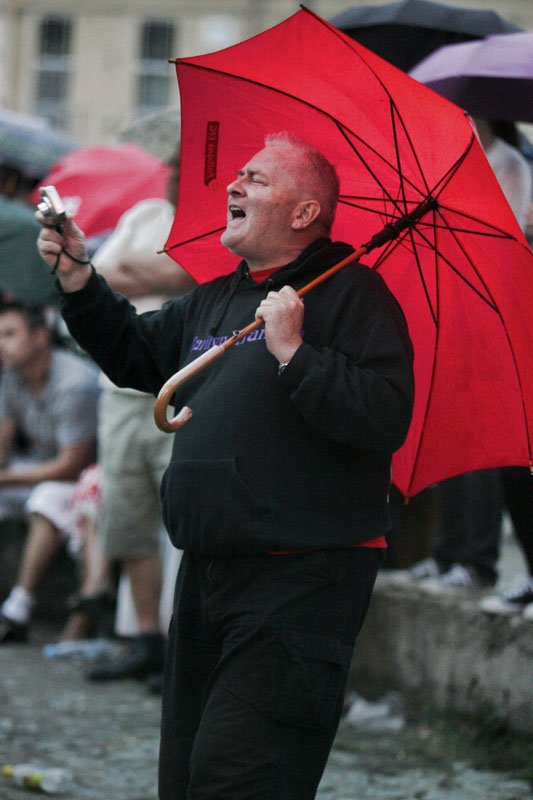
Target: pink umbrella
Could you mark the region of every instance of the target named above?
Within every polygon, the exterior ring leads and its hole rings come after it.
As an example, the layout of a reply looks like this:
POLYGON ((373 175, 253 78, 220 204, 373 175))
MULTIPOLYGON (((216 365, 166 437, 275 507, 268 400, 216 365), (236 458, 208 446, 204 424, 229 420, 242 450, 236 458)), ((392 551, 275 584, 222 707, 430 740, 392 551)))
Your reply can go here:
MULTIPOLYGON (((43 180, 44 185, 54 185, 61 196, 67 210, 88 236, 97 236, 113 230, 123 213, 141 200, 154 197, 165 197, 170 167, 136 145, 126 143, 115 145, 87 147, 79 149, 61 158, 43 180)), ((38 202, 37 194, 33 199, 38 202)))

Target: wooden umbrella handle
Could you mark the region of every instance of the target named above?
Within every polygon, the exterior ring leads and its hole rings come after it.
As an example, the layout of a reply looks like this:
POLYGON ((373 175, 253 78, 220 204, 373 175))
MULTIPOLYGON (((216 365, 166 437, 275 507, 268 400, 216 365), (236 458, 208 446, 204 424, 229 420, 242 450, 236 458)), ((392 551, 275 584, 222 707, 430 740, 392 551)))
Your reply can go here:
POLYGON ((224 352, 224 347, 220 345, 215 345, 192 362, 181 369, 165 382, 160 391, 157 398, 154 413, 154 418, 157 426, 164 432, 172 432, 179 429, 189 421, 193 414, 192 409, 185 405, 178 414, 170 420, 167 419, 167 408, 171 398, 176 389, 187 380, 220 357, 224 352))
POLYGON ((162 431, 170 433, 179 429, 191 419, 193 412, 190 407, 184 406, 178 414, 169 421, 167 417, 167 408, 171 398, 177 388, 217 359, 231 346, 254 330, 260 327, 264 323, 260 318, 236 333, 219 345, 215 345, 169 378, 162 387, 157 398, 154 413, 154 417, 156 424, 162 431))

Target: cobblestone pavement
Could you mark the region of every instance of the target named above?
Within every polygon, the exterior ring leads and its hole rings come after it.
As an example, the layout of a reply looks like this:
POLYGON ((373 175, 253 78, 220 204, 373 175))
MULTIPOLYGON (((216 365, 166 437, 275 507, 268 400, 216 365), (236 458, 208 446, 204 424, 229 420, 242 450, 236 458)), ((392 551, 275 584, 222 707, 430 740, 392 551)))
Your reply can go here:
MULTIPOLYGON (((62 796, 75 800, 155 800, 160 698, 150 694, 143 684, 131 681, 100 685, 89 684, 84 677, 85 665, 62 660, 53 661, 43 658, 41 647, 44 641, 42 632, 30 645, 0 647, 0 764, 34 762, 43 766, 58 766, 68 768, 74 776, 74 787, 62 796)), ((533 796, 527 783, 508 774, 475 770, 465 763, 438 758, 422 758, 418 752, 410 752, 405 733, 370 733, 366 730, 357 732, 343 723, 318 793, 319 800, 524 800, 533 796)), ((35 796, 31 791, 14 787, 0 775, 0 799, 21 800, 35 796)), ((424 735, 431 736, 431 729, 426 722, 424 735)))

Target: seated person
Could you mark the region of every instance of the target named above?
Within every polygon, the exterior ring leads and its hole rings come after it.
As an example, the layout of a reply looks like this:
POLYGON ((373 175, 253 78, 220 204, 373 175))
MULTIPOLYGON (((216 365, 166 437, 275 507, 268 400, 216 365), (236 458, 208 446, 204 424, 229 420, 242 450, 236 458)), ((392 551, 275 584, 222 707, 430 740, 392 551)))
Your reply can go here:
POLYGON ((15 587, 0 608, 0 642, 26 640, 37 589, 64 537, 68 534, 72 515, 71 500, 80 472, 94 460, 98 388, 96 368, 88 359, 52 345, 50 332, 42 309, 27 306, 16 300, 3 299, 0 303, 0 361, 3 369, 0 386, 0 521, 9 518, 28 518, 29 531, 15 587), (21 440, 24 444, 24 451, 17 450, 21 440))

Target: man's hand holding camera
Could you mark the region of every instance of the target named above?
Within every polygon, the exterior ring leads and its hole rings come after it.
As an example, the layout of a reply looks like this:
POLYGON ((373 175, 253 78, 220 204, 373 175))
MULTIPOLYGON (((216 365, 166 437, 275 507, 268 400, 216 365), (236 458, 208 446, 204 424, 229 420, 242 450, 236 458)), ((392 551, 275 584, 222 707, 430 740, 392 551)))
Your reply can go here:
POLYGON ((60 213, 56 204, 44 201, 38 205, 38 210, 35 215, 38 222, 43 226, 37 241, 38 252, 54 273, 56 273, 65 292, 73 292, 82 289, 86 284, 90 277, 92 269, 89 262, 84 234, 62 208, 60 213))

